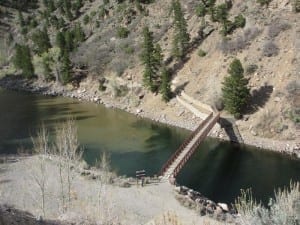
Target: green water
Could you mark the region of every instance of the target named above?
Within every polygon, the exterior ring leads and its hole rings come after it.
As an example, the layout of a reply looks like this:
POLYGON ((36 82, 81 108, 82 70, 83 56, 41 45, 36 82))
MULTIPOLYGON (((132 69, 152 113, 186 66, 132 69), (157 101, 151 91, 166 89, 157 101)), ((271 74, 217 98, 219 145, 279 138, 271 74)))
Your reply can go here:
MULTIPOLYGON (((50 130, 57 124, 71 116, 76 118, 78 129, 79 140, 85 150, 84 157, 88 163, 93 164, 103 151, 110 152, 113 169, 121 175, 134 176, 136 170, 145 169, 148 175, 153 175, 157 173, 163 164, 189 134, 186 130, 155 123, 149 120, 138 118, 121 110, 107 109, 100 105, 80 102, 72 99, 57 97, 50 97, 0 90, 0 153, 16 153, 20 147, 25 148, 31 148, 30 136, 34 135, 37 127, 43 122, 50 130)), ((177 179, 179 183, 198 190, 215 201, 232 202, 242 189, 252 187, 255 197, 266 202, 269 196, 273 195, 274 187, 282 187, 289 184, 290 180, 300 181, 300 162, 281 155, 259 150, 255 148, 235 145, 228 142, 221 142, 217 140, 208 138, 200 147, 180 173, 177 179)))

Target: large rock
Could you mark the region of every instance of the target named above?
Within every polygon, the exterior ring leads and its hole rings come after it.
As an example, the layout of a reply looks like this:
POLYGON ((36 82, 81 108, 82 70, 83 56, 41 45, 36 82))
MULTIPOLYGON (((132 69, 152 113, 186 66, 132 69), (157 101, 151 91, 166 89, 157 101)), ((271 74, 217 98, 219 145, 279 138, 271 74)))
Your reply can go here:
POLYGON ((222 210, 226 212, 230 211, 229 210, 229 208, 227 204, 225 203, 217 203, 217 206, 221 207, 222 210))
POLYGON ((203 29, 203 34, 205 38, 207 36, 214 31, 216 29, 212 26, 209 25, 207 26, 203 29))

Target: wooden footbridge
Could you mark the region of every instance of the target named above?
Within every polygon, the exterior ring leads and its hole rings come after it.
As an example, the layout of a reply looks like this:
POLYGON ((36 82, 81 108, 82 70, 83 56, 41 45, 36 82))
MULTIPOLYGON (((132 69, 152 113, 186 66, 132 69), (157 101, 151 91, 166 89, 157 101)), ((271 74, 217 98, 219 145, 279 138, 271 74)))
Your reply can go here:
POLYGON ((210 112, 210 113, 200 124, 190 135, 181 145, 176 151, 163 166, 160 172, 160 176, 162 176, 162 180, 167 180, 172 177, 174 177, 175 178, 180 171, 195 151, 200 144, 206 137, 218 121, 220 117, 220 113, 216 112, 210 112))

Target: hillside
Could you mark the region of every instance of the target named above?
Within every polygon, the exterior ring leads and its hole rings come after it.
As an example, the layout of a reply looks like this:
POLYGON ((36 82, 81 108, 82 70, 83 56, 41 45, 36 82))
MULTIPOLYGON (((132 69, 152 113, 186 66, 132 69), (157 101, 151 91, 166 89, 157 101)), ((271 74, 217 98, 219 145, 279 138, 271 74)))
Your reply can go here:
MULTIPOLYGON (((47 88, 61 94, 72 89, 74 94, 69 95, 101 102, 111 106, 116 106, 131 112, 180 126, 191 128, 195 127, 198 119, 180 105, 174 98, 168 103, 162 101, 160 93, 152 93, 143 86, 144 67, 141 61, 143 38, 143 29, 146 25, 153 32, 154 42, 160 44, 164 58, 164 65, 172 72, 171 87, 175 94, 182 90, 197 100, 222 110, 222 117, 233 118, 222 107, 222 83, 227 75, 228 66, 234 58, 238 58, 243 65, 251 95, 242 113, 244 118, 235 121, 246 143, 268 148, 277 148, 281 150, 298 151, 300 136, 300 14, 296 12, 299 8, 299 0, 273 0, 268 4, 263 5, 254 0, 218 1, 211 4, 215 11, 221 4, 228 6, 226 21, 235 21, 235 17, 241 14, 245 19, 245 25, 234 28, 224 35, 224 25, 219 21, 213 21, 208 8, 206 14, 199 16, 199 5, 206 1, 192 0, 180 2, 188 26, 187 30, 190 36, 189 46, 183 58, 179 60, 172 56, 174 28, 171 6, 172 0, 158 1, 103 1, 99 0, 81 1, 52 1, 56 4, 51 5, 48 1, 27 1, 22 7, 11 0, 1 2, 1 55, 0 59, 1 75, 21 74, 22 70, 17 70, 12 62, 16 43, 29 46, 35 73, 38 79, 34 78, 33 85, 47 88), (67 43, 62 43, 69 48, 67 55, 59 53, 58 32, 64 32, 65 38, 73 35, 72 47, 67 43), (45 31, 49 37, 49 45, 44 53, 41 49, 35 37, 38 30, 45 31), (63 79, 66 73, 69 77, 66 83, 63 79)), ((223 138, 227 135, 221 129, 216 135, 223 138)))

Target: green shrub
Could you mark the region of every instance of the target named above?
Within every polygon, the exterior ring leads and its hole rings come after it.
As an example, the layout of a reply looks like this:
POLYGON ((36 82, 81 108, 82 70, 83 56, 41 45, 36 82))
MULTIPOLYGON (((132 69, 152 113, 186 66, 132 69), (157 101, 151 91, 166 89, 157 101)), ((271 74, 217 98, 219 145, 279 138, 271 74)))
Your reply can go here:
POLYGON ((235 16, 234 21, 234 23, 233 21, 235 27, 238 28, 243 28, 245 26, 246 22, 246 21, 245 17, 241 14, 237 15, 239 16, 235 16))
POLYGON ((205 5, 203 3, 199 3, 196 7, 195 12, 196 10, 196 15, 200 17, 201 17, 205 16, 207 11, 205 5))
POLYGON ((99 89, 98 87, 99 91, 105 91, 106 90, 106 86, 105 85, 106 79, 104 78, 100 78, 99 81, 99 89))
POLYGON ((121 49, 127 54, 133 54, 134 52, 134 48, 128 44, 124 44, 126 45, 121 46, 121 49))
POLYGON ((127 38, 130 32, 126 27, 118 27, 117 30, 117 36, 120 38, 127 38))
POLYGON ((201 49, 199 49, 197 53, 199 57, 203 57, 206 56, 207 53, 203 50, 201 49))
POLYGON ((269 5, 269 3, 273 0, 257 0, 255 1, 261 5, 261 6, 268 5, 269 5))
POLYGON ((83 19, 83 23, 86 25, 89 23, 90 19, 89 15, 85 15, 83 19))
POLYGON ((223 22, 227 20, 228 14, 228 10, 230 9, 228 9, 226 4, 224 3, 222 4, 221 4, 215 7, 214 11, 214 15, 213 16, 215 20, 219 22, 223 22))

